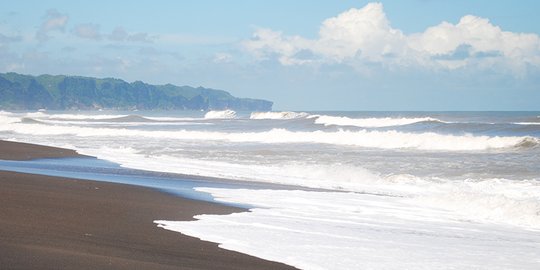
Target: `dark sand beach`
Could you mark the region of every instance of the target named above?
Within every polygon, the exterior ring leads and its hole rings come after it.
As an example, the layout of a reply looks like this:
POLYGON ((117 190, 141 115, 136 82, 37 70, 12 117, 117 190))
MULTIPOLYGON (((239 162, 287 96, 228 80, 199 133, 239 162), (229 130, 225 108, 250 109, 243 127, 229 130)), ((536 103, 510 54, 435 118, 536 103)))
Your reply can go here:
MULTIPOLYGON (((127 185, 0 171, 0 269, 294 269, 293 267, 218 248, 216 244, 203 241, 159 228, 152 221, 157 219, 170 220, 192 220, 195 214, 225 214, 243 210, 236 208, 181 198, 150 189, 127 185)), ((0 141, 0 159, 23 160, 48 157, 72 157, 78 155, 75 151, 34 145, 0 141)))

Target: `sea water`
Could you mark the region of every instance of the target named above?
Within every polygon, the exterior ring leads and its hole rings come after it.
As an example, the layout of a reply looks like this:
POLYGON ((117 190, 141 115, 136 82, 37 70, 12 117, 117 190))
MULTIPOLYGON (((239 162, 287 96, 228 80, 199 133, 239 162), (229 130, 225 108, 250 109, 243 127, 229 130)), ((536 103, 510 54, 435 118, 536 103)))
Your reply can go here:
POLYGON ((70 148, 129 168, 298 186, 298 190, 219 188, 202 185, 195 188, 222 202, 254 206, 250 211, 223 216, 201 215, 196 222, 156 221, 158 226, 218 243, 221 247, 288 264, 304 269, 540 269, 540 112, 236 112, 229 110, 202 112, 0 112, 0 139, 34 143, 70 148), (318 190, 306 190, 299 187, 310 187, 318 190))

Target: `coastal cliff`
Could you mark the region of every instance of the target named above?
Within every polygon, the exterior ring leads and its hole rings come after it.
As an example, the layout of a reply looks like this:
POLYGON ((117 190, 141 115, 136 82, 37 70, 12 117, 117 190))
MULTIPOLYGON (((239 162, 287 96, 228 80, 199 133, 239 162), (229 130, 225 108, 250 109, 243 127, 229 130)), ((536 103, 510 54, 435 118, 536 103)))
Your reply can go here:
POLYGON ((76 76, 50 75, 31 76, 14 73, 0 73, 0 109, 9 110, 33 110, 40 109, 63 110, 90 110, 95 109, 138 110, 214 110, 231 109, 241 111, 268 111, 272 109, 273 102, 267 100, 244 98, 238 98, 225 91, 200 87, 178 86, 170 84, 162 85, 153 85, 138 81, 130 83, 119 79, 111 78, 97 78, 76 76))

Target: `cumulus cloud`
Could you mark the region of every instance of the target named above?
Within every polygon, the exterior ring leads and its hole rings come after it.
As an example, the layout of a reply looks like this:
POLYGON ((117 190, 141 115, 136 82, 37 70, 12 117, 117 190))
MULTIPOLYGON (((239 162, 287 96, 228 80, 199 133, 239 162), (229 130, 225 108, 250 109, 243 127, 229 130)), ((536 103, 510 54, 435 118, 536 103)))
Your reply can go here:
POLYGON ((70 16, 61 13, 54 9, 50 9, 45 15, 42 23, 36 34, 36 38, 40 41, 45 41, 50 38, 48 34, 51 32, 56 31, 64 32, 70 16))
POLYGON ((322 22, 317 39, 309 39, 299 36, 286 36, 281 32, 270 29, 257 29, 250 40, 243 42, 243 46, 258 59, 278 59, 282 65, 329 64, 349 64, 353 66, 360 64, 377 64, 394 67, 425 67, 435 69, 453 69, 465 67, 481 68, 506 67, 512 72, 520 73, 529 66, 540 66, 540 37, 536 34, 516 33, 505 31, 491 23, 488 19, 470 15, 463 16, 457 24, 443 22, 438 25, 427 28, 424 32, 407 35, 400 30, 392 27, 384 12, 382 3, 371 3, 360 9, 353 8, 322 22))
POLYGON ((351 9, 333 18, 328 19, 323 22, 319 32, 320 37, 316 45, 316 50, 321 52, 326 56, 341 61, 347 58, 358 57, 376 61, 389 54, 401 54, 405 37, 401 31, 392 28, 382 9, 382 4, 371 3, 361 9, 351 9))
POLYGON ((436 60, 440 64, 451 67, 452 61, 460 61, 459 66, 465 66, 474 64, 482 66, 507 65, 515 71, 519 71, 529 65, 536 66, 540 66, 540 37, 536 34, 516 33, 504 31, 499 27, 491 24, 489 20, 471 15, 465 15, 456 25, 446 22, 429 28, 422 33, 411 35, 408 39, 408 44, 410 48, 436 60), (455 55, 466 48, 468 56, 461 59, 441 59, 440 56, 453 54, 455 55))
POLYGON ((86 23, 88 24, 80 24, 75 27, 72 31, 75 35, 81 38, 88 39, 97 40, 101 40, 102 36, 99 31, 100 26, 96 24, 86 23))

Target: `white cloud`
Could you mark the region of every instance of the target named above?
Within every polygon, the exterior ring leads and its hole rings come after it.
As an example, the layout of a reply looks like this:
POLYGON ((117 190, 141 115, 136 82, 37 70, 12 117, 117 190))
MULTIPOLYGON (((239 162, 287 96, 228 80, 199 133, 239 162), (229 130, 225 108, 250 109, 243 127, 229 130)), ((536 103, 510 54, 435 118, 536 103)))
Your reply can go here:
POLYGON ((77 36, 81 38, 96 40, 100 40, 102 37, 100 33, 99 32, 99 25, 95 24, 91 24, 89 23, 87 24, 82 24, 78 25, 73 29, 73 33, 77 36))
POLYGON ((64 32, 70 16, 61 13, 56 10, 52 9, 47 12, 41 25, 39 29, 36 34, 36 38, 40 41, 45 41, 49 39, 48 33, 53 31, 57 31, 64 32))
POLYGON ((243 42, 244 47, 258 59, 277 58, 282 65, 292 65, 334 63, 345 63, 353 66, 376 63, 391 67, 425 67, 435 69, 451 69, 469 67, 484 69, 501 68, 516 74, 525 72, 528 66, 540 66, 540 37, 536 34, 530 34, 507 32, 490 23, 488 19, 466 14, 457 24, 445 22, 427 29, 423 32, 407 35, 400 30, 392 27, 380 3, 371 3, 360 9, 353 8, 322 22, 317 39, 309 39, 299 36, 287 36, 280 32, 269 29, 257 29, 250 40, 243 42))
POLYGON ((257 58, 264 59, 275 55, 279 57, 281 63, 286 65, 289 64, 301 64, 305 62, 300 59, 295 59, 294 55, 298 52, 304 49, 308 49, 313 46, 313 41, 308 40, 298 36, 290 37, 284 37, 281 32, 277 32, 270 29, 258 29, 253 35, 253 37, 250 41, 244 42, 244 46, 256 56, 257 58))
POLYGON ((141 32, 135 33, 129 33, 121 27, 117 27, 109 34, 101 34, 99 29, 101 25, 89 23, 84 24, 80 24, 73 28, 72 33, 79 38, 90 39, 98 41, 105 38, 111 41, 120 42, 132 42, 151 43, 155 37, 149 35, 149 34, 141 32))
POLYGON ((215 53, 213 60, 214 63, 228 63, 232 61, 233 57, 231 54, 222 52, 217 52, 219 53, 215 53))
POLYGON ((151 43, 152 41, 155 37, 152 37, 146 33, 138 32, 140 33, 128 33, 124 28, 120 27, 116 27, 108 37, 110 40, 115 41, 123 42, 125 41, 136 42, 140 42, 151 43))
POLYGON ((356 56, 374 61, 381 60, 385 55, 402 53, 404 41, 405 37, 401 31, 392 28, 383 11, 382 4, 376 3, 371 3, 360 9, 351 9, 333 18, 328 19, 323 22, 319 32, 320 37, 315 44, 317 50, 322 52, 325 56, 334 58, 340 61, 356 56))
POLYGON ((514 33, 501 30, 498 26, 491 24, 488 19, 478 17, 471 15, 465 15, 456 25, 446 22, 429 28, 422 33, 411 35, 408 39, 408 43, 409 47, 423 54, 433 58, 441 64, 448 66, 453 61, 461 61, 463 65, 469 65, 474 64, 482 66, 492 66, 498 64, 510 65, 516 72, 528 65, 540 66, 540 39, 538 35, 534 34, 514 33), (437 56, 451 55, 456 53, 464 47, 468 48, 467 56, 462 59, 450 59, 442 60, 437 56))

